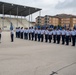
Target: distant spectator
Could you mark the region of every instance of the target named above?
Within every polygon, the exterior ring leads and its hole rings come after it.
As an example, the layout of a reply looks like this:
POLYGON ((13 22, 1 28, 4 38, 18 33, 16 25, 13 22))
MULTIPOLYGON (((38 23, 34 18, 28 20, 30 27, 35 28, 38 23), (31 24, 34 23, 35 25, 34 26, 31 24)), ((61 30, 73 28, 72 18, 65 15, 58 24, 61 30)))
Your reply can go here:
POLYGON ((10 34, 11 36, 11 42, 15 41, 14 40, 14 31, 12 29, 10 34))
POLYGON ((13 26, 11 22, 10 29, 11 30, 13 30, 13 26))

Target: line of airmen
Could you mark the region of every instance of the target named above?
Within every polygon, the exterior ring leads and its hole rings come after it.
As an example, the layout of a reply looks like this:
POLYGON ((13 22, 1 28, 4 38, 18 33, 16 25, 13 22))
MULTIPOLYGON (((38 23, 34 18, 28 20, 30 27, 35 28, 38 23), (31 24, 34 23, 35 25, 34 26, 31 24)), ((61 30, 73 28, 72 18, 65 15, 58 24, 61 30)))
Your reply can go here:
POLYGON ((60 43, 62 37, 62 45, 64 45, 66 41, 66 45, 69 45, 69 41, 70 43, 72 38, 72 46, 75 46, 76 36, 76 29, 74 28, 71 30, 68 28, 65 30, 63 27, 61 31, 58 27, 57 29, 55 28, 51 29, 47 28, 46 29, 40 28, 36 28, 34 29, 33 27, 29 27, 29 30, 28 28, 24 28, 24 30, 22 26, 22 28, 18 27, 16 29, 16 38, 19 38, 28 40, 32 40, 33 41, 34 40, 40 42, 41 41, 42 43, 45 39, 45 42, 48 42, 48 40, 50 44, 53 38, 53 43, 61 44, 60 43))

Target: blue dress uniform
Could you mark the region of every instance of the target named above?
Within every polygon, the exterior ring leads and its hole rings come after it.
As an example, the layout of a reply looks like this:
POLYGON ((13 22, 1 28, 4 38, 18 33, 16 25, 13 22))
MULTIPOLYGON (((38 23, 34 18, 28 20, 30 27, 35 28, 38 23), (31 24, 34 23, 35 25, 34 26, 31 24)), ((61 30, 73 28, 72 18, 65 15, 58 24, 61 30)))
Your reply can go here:
POLYGON ((18 38, 18 28, 16 26, 16 32, 15 35, 16 33, 16 38, 18 38))
POLYGON ((44 38, 44 34, 45 30, 43 29, 41 29, 41 42, 43 42, 44 38))
POLYGON ((47 28, 45 31, 45 42, 48 42, 48 38, 49 32, 47 28))
POLYGON ((38 42, 40 42, 41 35, 41 31, 39 27, 38 32, 38 42))
POLYGON ((31 31, 32 41, 34 40, 34 31, 35 31, 32 27, 31 31))
POLYGON ((75 30, 73 30, 71 31, 72 41, 72 46, 75 46, 75 37, 76 35, 75 30))
POLYGON ((19 39, 19 26, 17 29, 17 34, 19 39))
POLYGON ((20 37, 19 33, 20 35, 20 29, 18 27, 16 30, 16 37, 19 38, 20 37))
POLYGON ((28 28, 26 28, 26 40, 28 40, 28 32, 29 32, 28 28))
POLYGON ((26 39, 26 28, 24 28, 24 39, 26 39))
MULTIPOLYGON (((76 35, 75 36, 75 43, 76 41, 76 35)), ((73 31, 75 31, 75 35, 76 33, 76 29, 73 31)))
POLYGON ((1 42, 1 35, 2 31, 0 27, 0 44, 1 42))
POLYGON ((35 41, 37 41, 38 33, 38 29, 36 27, 35 29, 35 41))
POLYGON ((11 42, 15 41, 14 40, 14 32, 15 31, 11 30, 11 42))
MULTIPOLYGON (((71 41, 71 37, 70 35, 69 40, 70 43, 71 41)), ((69 30, 70 34, 71 35, 71 29, 69 30)))
POLYGON ((57 34, 57 44, 60 44, 60 40, 61 30, 58 29, 56 32, 57 34))
POLYGON ((69 45, 69 42, 70 32, 68 28, 66 31, 66 45, 69 45))
POLYGON ((20 33, 21 33, 21 39, 23 39, 23 33, 24 31, 22 26, 20 33))
POLYGON ((65 43, 65 36, 66 32, 64 28, 61 32, 62 38, 62 45, 66 44, 65 43))
POLYGON ((52 34, 53 34, 52 30, 49 30, 49 43, 51 43, 52 38, 52 34))
POLYGON ((28 31, 29 35, 29 40, 31 40, 31 29, 30 27, 28 31))
POLYGON ((21 34, 20 33, 21 29, 22 28, 18 27, 18 38, 20 38, 21 34))
POLYGON ((56 43, 56 30, 55 29, 51 32, 53 32, 53 38, 54 42, 52 43, 56 43))
POLYGON ((18 29, 18 38, 20 38, 21 34, 20 32, 21 30, 20 26, 18 29))

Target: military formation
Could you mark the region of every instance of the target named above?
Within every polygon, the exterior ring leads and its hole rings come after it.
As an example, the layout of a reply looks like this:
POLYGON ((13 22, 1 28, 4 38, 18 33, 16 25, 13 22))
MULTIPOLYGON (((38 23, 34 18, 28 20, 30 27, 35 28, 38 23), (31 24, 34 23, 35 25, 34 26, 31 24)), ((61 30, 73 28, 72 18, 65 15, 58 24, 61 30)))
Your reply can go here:
POLYGON ((18 27, 16 29, 16 38, 18 38, 22 39, 35 41, 42 42, 46 42, 47 44, 47 42, 51 43, 51 42, 59 44, 62 43, 62 45, 66 44, 68 46, 71 41, 73 47, 74 45, 75 47, 76 35, 76 30, 74 27, 72 30, 68 28, 65 29, 63 26, 62 30, 59 28, 53 27, 55 28, 50 28, 46 27, 45 29, 43 28, 35 28, 31 27, 27 28, 20 27, 22 28, 18 27))

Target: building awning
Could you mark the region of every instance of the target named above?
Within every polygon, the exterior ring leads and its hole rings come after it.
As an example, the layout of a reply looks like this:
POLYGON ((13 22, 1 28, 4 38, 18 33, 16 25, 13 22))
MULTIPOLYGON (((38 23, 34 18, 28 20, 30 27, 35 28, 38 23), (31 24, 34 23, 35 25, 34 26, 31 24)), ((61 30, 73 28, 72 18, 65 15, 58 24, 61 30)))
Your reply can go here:
POLYGON ((41 10, 41 9, 27 6, 19 5, 10 3, 2 2, 0 0, 0 14, 8 15, 12 14, 10 15, 19 16, 29 16, 27 15, 32 14, 36 12, 41 10))

